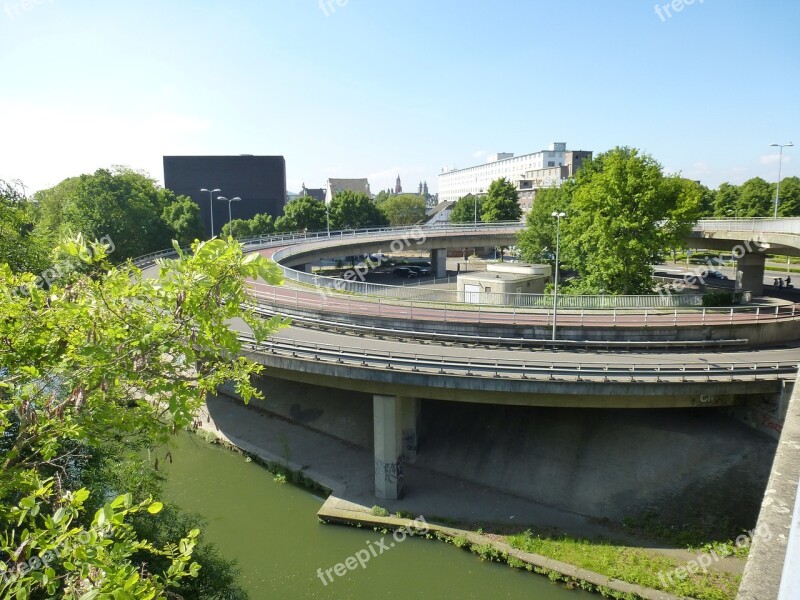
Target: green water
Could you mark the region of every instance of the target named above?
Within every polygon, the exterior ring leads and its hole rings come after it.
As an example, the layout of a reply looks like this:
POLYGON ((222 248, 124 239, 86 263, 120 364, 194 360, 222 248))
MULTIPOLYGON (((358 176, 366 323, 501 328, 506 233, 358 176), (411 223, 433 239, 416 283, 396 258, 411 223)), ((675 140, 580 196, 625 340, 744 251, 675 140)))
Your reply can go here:
MULTIPOLYGON (((477 556, 440 542, 409 538, 369 560, 364 569, 358 567, 324 586, 318 577, 317 568, 328 569, 372 545, 385 536, 371 530, 320 524, 315 516, 323 501, 289 484, 277 484, 269 472, 239 455, 186 434, 176 438, 172 452, 175 462, 166 466, 168 498, 185 509, 203 514, 209 522, 203 536, 217 545, 225 556, 236 559, 242 571, 241 582, 254 600, 293 598, 327 598, 369 600, 383 598, 439 600, 443 598, 476 599, 595 600, 600 597, 578 590, 571 591, 550 582, 547 578, 494 563, 483 562, 477 556)), ((394 543, 390 535, 386 535, 384 544, 394 543)))

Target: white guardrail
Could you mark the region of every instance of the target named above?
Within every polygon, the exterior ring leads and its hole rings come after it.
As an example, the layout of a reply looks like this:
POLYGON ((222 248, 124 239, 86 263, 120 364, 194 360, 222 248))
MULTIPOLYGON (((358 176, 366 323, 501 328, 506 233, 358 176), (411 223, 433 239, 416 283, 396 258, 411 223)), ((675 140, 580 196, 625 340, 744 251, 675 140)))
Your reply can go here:
POLYGON ((743 380, 777 379, 796 376, 798 364, 790 361, 750 363, 703 363, 641 364, 558 362, 512 358, 494 359, 466 356, 451 357, 388 351, 375 352, 362 347, 351 347, 332 344, 273 338, 258 345, 250 335, 240 335, 239 339, 255 351, 318 362, 320 361, 378 369, 391 369, 463 376, 489 374, 497 376, 552 379, 556 376, 573 377, 606 381, 615 379, 628 382, 634 380, 696 382, 743 380))
MULTIPOLYGON (((357 281, 302 272, 285 266, 279 262, 298 252, 301 245, 303 252, 339 245, 343 242, 362 241, 366 243, 385 242, 420 237, 449 237, 474 233, 508 232, 522 229, 523 223, 511 223, 450 225, 446 227, 426 228, 420 226, 297 233, 243 239, 239 240, 247 252, 288 244, 292 247, 280 249, 273 257, 281 269, 285 279, 323 290, 363 295, 394 300, 440 304, 464 304, 464 293, 456 290, 445 290, 416 286, 397 286, 357 281)), ((561 295, 558 299, 558 308, 569 309, 680 308, 701 307, 702 294, 684 292, 655 295, 561 295)), ((784 232, 800 234, 800 219, 705 220, 698 222, 694 229, 698 231, 784 232)), ((553 296, 545 294, 503 293, 481 293, 481 301, 473 306, 549 309, 553 304, 553 296)), ((139 257, 133 261, 139 267, 151 266, 157 259, 175 256, 175 251, 170 249, 139 257)))

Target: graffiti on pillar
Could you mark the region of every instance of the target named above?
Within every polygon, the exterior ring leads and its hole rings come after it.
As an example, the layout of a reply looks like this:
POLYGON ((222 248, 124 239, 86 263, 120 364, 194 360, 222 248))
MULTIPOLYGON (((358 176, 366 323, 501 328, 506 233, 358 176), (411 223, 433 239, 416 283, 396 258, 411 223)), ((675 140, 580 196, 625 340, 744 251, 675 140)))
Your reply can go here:
POLYGON ((375 459, 375 465, 376 473, 383 473, 384 481, 389 484, 397 484, 398 486, 402 483, 403 477, 402 459, 398 458, 397 462, 387 462, 380 459, 375 459))
POLYGON ((403 449, 406 454, 412 454, 416 452, 417 448, 417 436, 415 430, 404 430, 402 436, 403 449))

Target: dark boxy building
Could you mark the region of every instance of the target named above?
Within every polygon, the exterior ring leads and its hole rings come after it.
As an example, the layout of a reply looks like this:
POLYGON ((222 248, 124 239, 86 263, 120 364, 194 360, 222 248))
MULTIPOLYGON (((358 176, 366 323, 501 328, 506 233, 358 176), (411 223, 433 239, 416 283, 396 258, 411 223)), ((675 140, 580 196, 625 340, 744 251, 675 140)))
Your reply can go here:
POLYGON ((164 186, 176 194, 189 196, 200 206, 202 219, 207 233, 211 232, 209 192, 200 192, 203 188, 211 190, 218 188, 222 191, 213 193, 213 211, 214 234, 219 235, 221 229, 228 221, 228 203, 216 199, 220 196, 228 198, 240 197, 241 201, 233 202, 231 206, 233 219, 249 219, 260 213, 267 213, 277 217, 282 215, 286 197, 286 175, 285 160, 283 156, 264 156, 241 155, 237 156, 164 156, 164 186))

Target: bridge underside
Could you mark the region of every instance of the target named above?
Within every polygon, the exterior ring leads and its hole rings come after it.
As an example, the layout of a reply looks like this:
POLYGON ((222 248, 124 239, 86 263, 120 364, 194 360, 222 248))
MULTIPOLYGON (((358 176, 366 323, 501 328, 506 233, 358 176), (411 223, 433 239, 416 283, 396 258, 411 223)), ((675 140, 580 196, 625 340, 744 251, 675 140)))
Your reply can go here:
POLYGON ((734 406, 743 403, 750 395, 778 393, 782 385, 780 379, 766 380, 718 382, 664 382, 646 381, 616 382, 564 380, 543 381, 502 379, 483 377, 466 378, 437 375, 388 373, 384 370, 341 367, 336 374, 324 372, 309 362, 303 370, 298 369, 296 361, 263 354, 251 354, 250 358, 269 367, 270 376, 291 381, 374 394, 462 402, 540 407, 583 408, 606 408, 610 409, 631 408, 644 409, 734 406))

